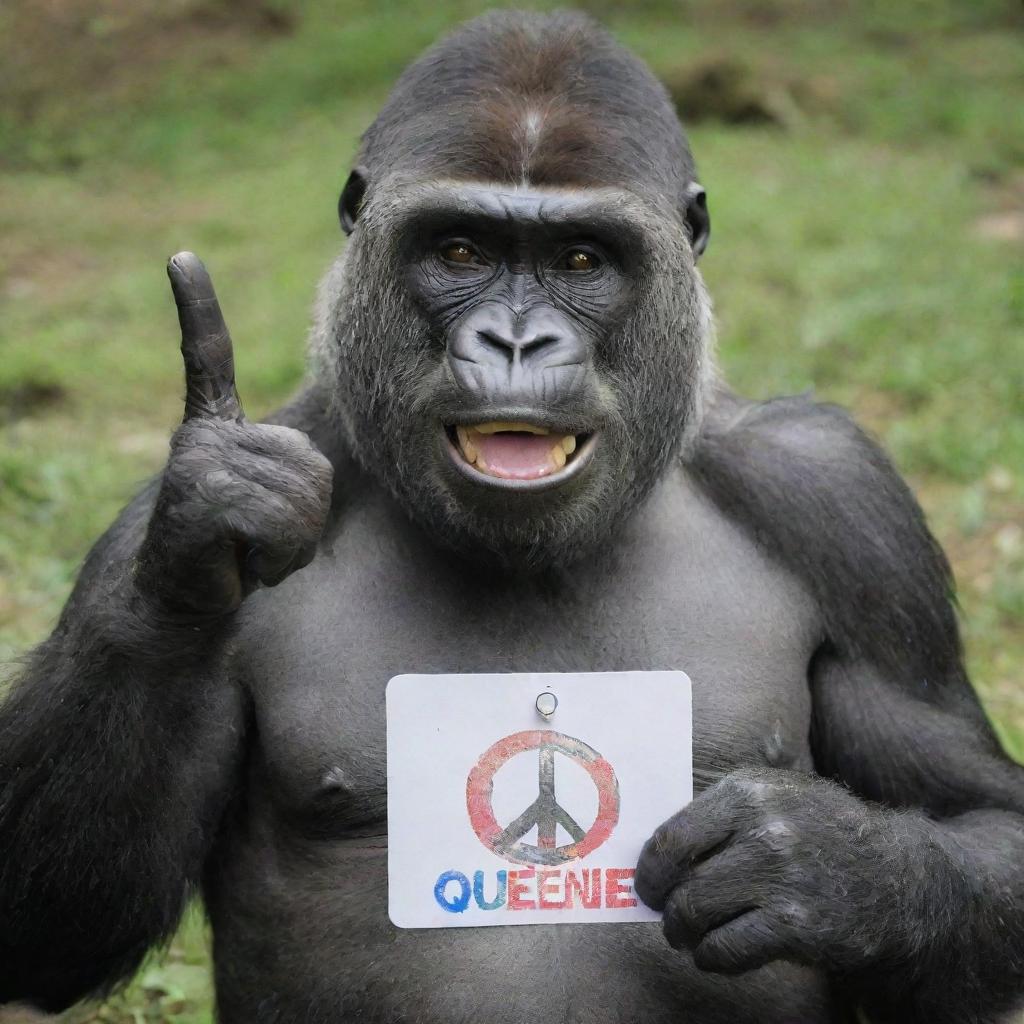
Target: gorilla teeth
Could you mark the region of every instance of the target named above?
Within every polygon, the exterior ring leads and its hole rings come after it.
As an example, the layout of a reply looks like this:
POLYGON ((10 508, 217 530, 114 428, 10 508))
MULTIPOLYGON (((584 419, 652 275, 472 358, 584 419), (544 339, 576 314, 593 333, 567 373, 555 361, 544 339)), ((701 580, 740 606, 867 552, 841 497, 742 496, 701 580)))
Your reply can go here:
POLYGON ((460 426, 456 428, 457 435, 462 453, 466 461, 472 465, 477 461, 478 455, 476 448, 469 439, 468 432, 464 427, 460 426))
POLYGON ((503 478, 511 476, 526 479, 550 475, 564 468, 570 456, 577 450, 577 436, 570 434, 554 434, 546 427, 523 422, 488 421, 471 426, 455 426, 455 432, 458 442, 458 448, 465 461, 487 475, 503 478), (492 466, 486 461, 483 450, 492 446, 488 439, 495 434, 526 434, 541 437, 551 437, 546 466, 542 457, 532 465, 517 464, 514 455, 511 464, 501 457, 497 465, 492 466))

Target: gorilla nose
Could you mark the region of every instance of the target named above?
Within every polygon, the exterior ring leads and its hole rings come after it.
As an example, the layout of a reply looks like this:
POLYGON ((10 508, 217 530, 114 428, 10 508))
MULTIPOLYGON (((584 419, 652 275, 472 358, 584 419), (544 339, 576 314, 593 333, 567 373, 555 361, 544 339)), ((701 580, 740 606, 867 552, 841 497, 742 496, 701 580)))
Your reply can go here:
POLYGON ((479 309, 457 326, 449 340, 449 349, 454 358, 502 370, 518 368, 538 370, 552 363, 565 364, 585 361, 586 348, 563 316, 553 309, 534 309, 525 314, 515 315, 503 305, 479 309))
POLYGON ((514 363, 545 354, 543 350, 549 350, 558 345, 563 339, 562 335, 552 330, 530 333, 518 338, 510 332, 505 332, 492 328, 477 330, 477 340, 481 348, 491 351, 514 363))
POLYGON ((459 324, 448 338, 449 365, 457 383, 461 388, 495 401, 535 403, 568 397, 581 386, 586 374, 582 371, 588 360, 588 345, 556 311, 535 309, 525 316, 512 316, 505 308, 479 310, 459 324))

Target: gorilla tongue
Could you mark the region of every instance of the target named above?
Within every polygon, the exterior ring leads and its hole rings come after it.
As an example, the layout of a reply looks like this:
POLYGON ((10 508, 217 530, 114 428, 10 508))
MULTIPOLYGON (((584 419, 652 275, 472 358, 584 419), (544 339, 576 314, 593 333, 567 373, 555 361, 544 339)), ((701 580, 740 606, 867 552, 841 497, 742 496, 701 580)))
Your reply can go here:
POLYGON ((464 457, 483 472, 496 477, 516 479, 536 479, 557 471, 565 465, 567 455, 575 446, 575 438, 571 435, 558 435, 550 434, 530 425, 488 423, 469 428, 459 428, 458 435, 464 457))

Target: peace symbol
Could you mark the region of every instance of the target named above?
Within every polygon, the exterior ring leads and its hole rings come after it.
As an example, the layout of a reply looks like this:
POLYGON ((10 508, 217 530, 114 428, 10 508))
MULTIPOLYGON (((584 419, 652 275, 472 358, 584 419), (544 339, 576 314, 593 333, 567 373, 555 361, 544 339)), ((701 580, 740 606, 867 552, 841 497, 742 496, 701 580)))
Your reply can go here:
POLYGON ((469 818, 476 835, 488 849, 510 861, 526 864, 556 865, 581 858, 592 852, 609 838, 618 821, 620 800, 617 779, 610 763, 583 740, 547 730, 530 730, 510 735, 493 744, 480 758, 468 775, 466 789, 469 818), (513 755, 530 750, 538 751, 538 797, 516 819, 503 828, 496 820, 492 804, 494 775, 513 755), (598 811, 593 826, 585 832, 555 798, 555 752, 575 760, 587 771, 598 793, 598 811), (560 824, 573 842, 556 847, 556 828, 560 824), (521 841, 536 824, 539 841, 534 845, 521 841))

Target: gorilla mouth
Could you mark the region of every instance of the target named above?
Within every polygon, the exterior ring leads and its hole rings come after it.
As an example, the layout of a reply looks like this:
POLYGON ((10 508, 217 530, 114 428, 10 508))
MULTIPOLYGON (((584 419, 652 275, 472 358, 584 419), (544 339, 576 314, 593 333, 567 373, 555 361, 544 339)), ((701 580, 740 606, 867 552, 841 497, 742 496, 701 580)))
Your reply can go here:
POLYGON ((463 474, 471 476, 480 482, 488 482, 518 489, 532 489, 562 482, 577 473, 589 459, 594 447, 596 434, 559 433, 536 423, 500 421, 496 420, 464 425, 451 425, 446 428, 450 452, 463 474))

